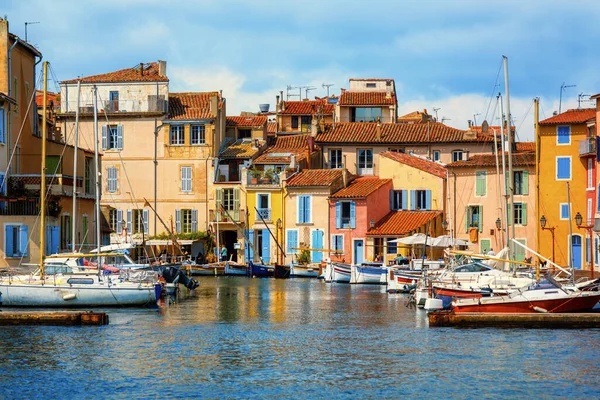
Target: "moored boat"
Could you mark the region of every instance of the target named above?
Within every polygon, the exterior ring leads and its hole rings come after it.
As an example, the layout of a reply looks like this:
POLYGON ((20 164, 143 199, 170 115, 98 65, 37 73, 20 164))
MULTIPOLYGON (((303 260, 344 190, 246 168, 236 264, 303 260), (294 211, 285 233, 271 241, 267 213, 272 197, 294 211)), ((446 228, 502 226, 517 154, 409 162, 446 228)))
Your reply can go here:
POLYGON ((347 264, 332 262, 331 265, 331 282, 349 283, 351 276, 351 265, 347 264))
POLYGON ((250 261, 248 265, 248 275, 255 277, 273 277, 275 268, 273 266, 261 264, 256 264, 250 261))
MULTIPOLYGON (((382 280, 382 275, 387 274, 387 269, 381 265, 381 263, 365 263, 361 265, 351 265, 351 274, 350 283, 359 284, 382 284, 382 280)), ((384 280, 383 284, 385 284, 384 280)))
POLYGON ((248 266, 244 264, 239 264, 231 261, 227 261, 225 264, 224 274, 230 276, 244 276, 248 275, 248 266))
POLYGON ((320 276, 321 267, 316 265, 310 264, 304 265, 292 264, 290 267, 290 277, 297 277, 316 278, 320 276))

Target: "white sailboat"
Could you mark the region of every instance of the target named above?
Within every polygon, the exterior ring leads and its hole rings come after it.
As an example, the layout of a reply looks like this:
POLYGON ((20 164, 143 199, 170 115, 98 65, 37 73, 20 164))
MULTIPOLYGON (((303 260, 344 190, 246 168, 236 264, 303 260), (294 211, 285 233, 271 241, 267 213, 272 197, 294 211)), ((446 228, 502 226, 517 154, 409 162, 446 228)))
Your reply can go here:
MULTIPOLYGON (((83 272, 64 271, 50 275, 45 270, 43 251, 45 247, 45 230, 40 228, 40 267, 35 273, 27 275, 8 275, 0 277, 0 300, 2 306, 31 307, 61 307, 118 306, 137 306, 156 303, 161 289, 155 275, 146 273, 135 276, 125 273, 113 276, 104 276, 99 268, 95 273, 83 272)), ((99 203, 100 184, 98 171, 99 167, 96 88, 94 86, 95 155, 96 177, 96 241, 100 240, 100 229, 99 218, 100 214, 99 203)), ((40 201, 41 207, 40 226, 45 227, 45 175, 46 135, 47 127, 46 118, 42 118, 42 165, 40 185, 40 201)), ((48 62, 43 62, 44 82, 43 115, 46 116, 47 98, 47 76, 48 62)), ((97 266, 101 265, 99 255, 97 266)))

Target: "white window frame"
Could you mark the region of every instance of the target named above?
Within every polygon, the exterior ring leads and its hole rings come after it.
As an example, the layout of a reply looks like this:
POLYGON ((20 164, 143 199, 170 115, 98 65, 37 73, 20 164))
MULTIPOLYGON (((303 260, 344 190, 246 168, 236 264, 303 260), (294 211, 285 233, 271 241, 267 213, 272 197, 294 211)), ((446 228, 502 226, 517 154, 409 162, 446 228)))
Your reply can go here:
POLYGON ((556 156, 555 159, 555 180, 558 181, 568 181, 572 180, 572 157, 570 156, 556 156), (558 178, 558 160, 561 159, 568 159, 569 161, 569 177, 567 178, 558 178))
POLYGON ((184 125, 171 125, 169 131, 169 144, 172 146, 183 146, 185 143, 185 132, 184 125), (174 142, 174 138, 176 139, 176 143, 174 142), (178 132, 173 132, 176 130, 178 132), (176 136, 173 135, 175 134, 176 136))
POLYGON ((202 145, 206 145, 206 126, 202 124, 193 124, 191 125, 190 126, 190 145, 194 145, 197 146, 202 145), (198 129, 197 136, 195 141, 194 139, 194 129, 198 129))
POLYGON ((513 203, 512 212, 512 222, 516 225, 522 226, 526 225, 526 219, 524 222, 523 213, 523 209, 526 208, 526 203, 522 202, 515 202, 513 203), (520 221, 517 222, 515 215, 516 209, 516 204, 520 206, 521 215, 520 213, 520 221), (525 224, 522 223, 525 222, 525 224))
POLYGON ((181 166, 180 170, 181 182, 181 191, 185 193, 191 193, 192 191, 192 167, 190 166, 181 166), (188 177, 184 177, 184 170, 188 172, 189 170, 188 177))
POLYGON ((587 201, 587 225, 591 225, 593 223, 594 217, 592 204, 593 200, 590 198, 588 198, 587 201))
POLYGON ((452 156, 452 162, 463 161, 465 161, 465 151, 463 150, 453 150, 451 154, 452 156), (455 159, 455 154, 460 154, 460 159, 455 159))
POLYGON ((373 148, 358 148, 356 151, 356 166, 358 175, 365 175, 369 176, 374 175, 375 156, 373 148), (360 152, 365 150, 365 152, 371 151, 371 165, 372 166, 368 167, 366 162, 367 158, 366 152, 365 154, 365 167, 361 167, 360 152))
POLYGON ((560 220, 569 220, 570 208, 569 203, 560 203, 559 206, 559 216, 560 220), (567 216, 563 218, 562 209, 563 211, 563 206, 567 206, 568 207, 567 212, 567 216))
POLYGON ((329 168, 332 169, 338 169, 343 167, 343 154, 342 149, 336 148, 334 149, 330 149, 328 150, 329 162, 329 168), (339 152, 340 156, 340 158, 338 164, 334 167, 332 164, 332 152, 339 152))
POLYGON ((433 150, 432 153, 432 159, 435 163, 436 162, 441 160, 441 151, 439 150, 433 150), (437 154, 437 158, 436 160, 436 156, 437 154))
POLYGON ((556 145, 559 146, 566 146, 571 145, 571 139, 572 133, 571 126, 567 125, 558 125, 556 128, 556 145), (559 138, 558 131, 560 127, 565 127, 569 128, 569 139, 568 143, 559 143, 559 138))
POLYGON ((585 188, 589 191, 593 191, 594 190, 593 171, 593 160, 592 158, 588 158, 587 169, 587 188, 585 188))

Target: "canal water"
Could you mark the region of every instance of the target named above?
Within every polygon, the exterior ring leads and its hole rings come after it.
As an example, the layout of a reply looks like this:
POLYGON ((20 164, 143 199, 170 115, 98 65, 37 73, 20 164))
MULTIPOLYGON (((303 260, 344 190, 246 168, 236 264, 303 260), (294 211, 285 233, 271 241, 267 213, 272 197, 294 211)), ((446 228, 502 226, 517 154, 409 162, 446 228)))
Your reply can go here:
POLYGON ((325 283, 321 281, 296 279, 285 280, 220 277, 201 279, 201 286, 191 298, 157 309, 109 309, 110 325, 101 327, 0 327, 0 398, 209 398, 214 399, 237 398, 417 398, 600 398, 598 379, 600 349, 600 330, 553 330, 428 328, 425 313, 406 307, 406 295, 385 293, 384 287, 325 283))

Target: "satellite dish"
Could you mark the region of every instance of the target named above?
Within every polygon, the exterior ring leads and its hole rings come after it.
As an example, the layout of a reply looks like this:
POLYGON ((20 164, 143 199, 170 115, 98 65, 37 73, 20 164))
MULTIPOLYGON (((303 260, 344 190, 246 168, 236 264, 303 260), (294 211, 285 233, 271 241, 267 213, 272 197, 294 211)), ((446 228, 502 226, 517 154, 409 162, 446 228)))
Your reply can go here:
POLYGON ((489 129, 489 125, 487 121, 488 120, 484 120, 482 124, 482 133, 488 133, 489 129))

